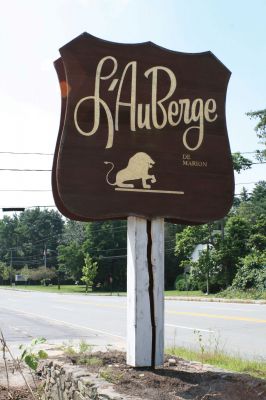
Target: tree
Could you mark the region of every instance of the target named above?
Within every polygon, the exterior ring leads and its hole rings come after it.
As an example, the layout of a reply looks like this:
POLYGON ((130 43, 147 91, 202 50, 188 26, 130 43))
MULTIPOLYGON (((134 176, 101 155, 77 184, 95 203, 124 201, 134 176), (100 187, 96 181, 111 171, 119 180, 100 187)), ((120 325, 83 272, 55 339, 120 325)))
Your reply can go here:
POLYGON ((263 144, 265 148, 261 150, 256 150, 256 155, 257 159, 261 162, 265 160, 266 160, 266 109, 262 109, 262 110, 248 112, 247 114, 250 118, 251 119, 255 119, 259 120, 259 121, 255 127, 255 130, 260 141, 259 143, 263 144))
POLYGON ((82 247, 84 254, 90 254, 93 259, 98 261, 98 271, 96 279, 96 284, 98 284, 105 289, 110 289, 110 278, 112 278, 112 286, 114 290, 126 290, 126 268, 127 246, 127 231, 126 222, 117 220, 118 221, 107 221, 90 223, 86 225, 86 239, 82 247))
POLYGON ((233 282, 232 286, 237 289, 244 290, 254 288, 258 290, 264 290, 266 287, 266 252, 263 253, 259 252, 254 252, 248 255, 239 261, 238 266, 238 270, 233 282))
POLYGON ((258 251, 259 252, 264 252, 266 248, 266 212, 265 214, 261 214, 252 225, 251 228, 251 233, 248 240, 248 245, 250 249, 250 252, 258 251))
POLYGON ((11 251, 12 253, 12 258, 17 247, 18 243, 18 216, 15 214, 12 218, 8 216, 4 216, 4 217, 0 222, 0 258, 2 261, 10 263, 11 257, 11 251))
POLYGON ((40 267, 32 269, 29 270, 29 280, 32 281, 36 282, 40 282, 45 285, 47 281, 50 281, 56 277, 56 272, 55 268, 47 268, 44 266, 40 266, 40 267))
POLYGON ((249 224, 247 220, 241 217, 236 215, 237 216, 232 216, 227 220, 224 231, 224 235, 217 237, 214 250, 213 256, 216 264, 221 266, 220 284, 221 288, 230 286, 233 280, 237 270, 237 264, 240 258, 245 256, 248 252, 248 240, 250 232, 250 228, 249 224))
POLYGON ((28 265, 26 265, 20 270, 20 274, 24 277, 27 282, 30 276, 30 271, 28 265))
POLYGON ((9 267, 4 262, 0 261, 0 277, 2 281, 2 284, 5 280, 6 282, 9 278, 10 270, 9 272, 9 267))
POLYGON ((92 287, 97 274, 98 269, 98 265, 97 262, 93 261, 89 254, 87 254, 84 261, 85 261, 85 264, 82 269, 82 273, 83 275, 81 279, 86 285, 86 294, 88 291, 89 286, 91 286, 92 287))
POLYGON ((81 245, 74 241, 64 245, 64 244, 58 246, 58 261, 59 263, 58 272, 61 278, 70 279, 75 281, 79 281, 82 275, 82 269, 84 262, 84 254, 81 245))
POLYGON ((61 238, 64 222, 61 216, 57 211, 41 210, 39 208, 25 210, 19 216, 15 214, 12 218, 5 216, 0 222, 0 259, 9 263, 12 257, 12 263, 15 268, 22 268, 25 264, 29 264, 29 268, 41 265, 44 261, 44 250, 50 249, 50 254, 46 259, 46 266, 56 266, 57 260, 54 255, 61 238))
POLYGON ((28 209, 21 213, 19 218, 17 230, 16 230, 18 241, 18 248, 20 252, 18 259, 17 258, 18 265, 27 263, 31 267, 36 267, 42 263, 44 259, 44 252, 48 249, 50 250, 50 254, 46 259, 46 267, 57 266, 57 259, 55 255, 57 252, 57 247, 60 242, 64 224, 62 217, 57 211, 37 208, 33 209, 28 209), (33 253, 35 257, 31 257, 33 253))
POLYGON ((208 243, 210 234, 208 225, 200 225, 198 226, 187 226, 183 231, 176 234, 176 239, 175 254, 177 258, 177 264, 182 266, 184 261, 188 261, 189 260, 196 245, 206 243, 208 243))
POLYGON ((244 197, 240 198, 240 202, 234 211, 236 215, 238 215, 243 218, 249 221, 250 223, 255 224, 258 218, 262 215, 266 215, 266 181, 260 181, 256 183, 252 193, 248 197, 247 199, 243 198, 244 197))
POLYGON ((232 153, 232 155, 233 167, 236 172, 239 173, 243 170, 250 169, 252 166, 252 161, 244 157, 238 152, 234 153, 232 153))
POLYGON ((201 290, 206 288, 206 292, 208 295, 213 286, 217 286, 217 282, 216 276, 221 272, 221 266, 217 264, 216 260, 212 255, 212 250, 208 247, 207 249, 202 251, 197 261, 191 263, 191 276, 190 278, 192 282, 196 282, 201 290))
POLYGON ((175 283, 176 277, 176 270, 177 258, 175 254, 175 250, 176 234, 181 232, 186 227, 183 225, 168 223, 164 223, 165 231, 165 289, 168 290, 173 289, 175 283))
POLYGON ((63 230, 61 243, 64 244, 69 244, 74 242, 81 245, 84 241, 86 238, 86 227, 87 223, 82 222, 73 220, 67 220, 64 226, 63 230))

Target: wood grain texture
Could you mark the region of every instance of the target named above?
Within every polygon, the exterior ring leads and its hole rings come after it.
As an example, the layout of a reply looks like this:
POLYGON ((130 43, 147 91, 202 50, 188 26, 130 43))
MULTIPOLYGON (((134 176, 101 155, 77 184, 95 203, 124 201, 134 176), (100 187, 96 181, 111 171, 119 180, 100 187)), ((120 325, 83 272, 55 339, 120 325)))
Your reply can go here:
POLYGON ((55 64, 60 84, 62 97, 61 118, 53 168, 53 191, 56 204, 60 211, 69 218, 83 221, 125 218, 130 215, 149 219, 160 217, 173 222, 195 224, 216 220, 223 217, 231 207, 234 191, 234 178, 225 117, 225 100, 230 71, 210 52, 195 54, 181 53, 163 49, 149 42, 135 45, 120 44, 103 41, 86 33, 81 35, 60 49, 61 57, 55 64))

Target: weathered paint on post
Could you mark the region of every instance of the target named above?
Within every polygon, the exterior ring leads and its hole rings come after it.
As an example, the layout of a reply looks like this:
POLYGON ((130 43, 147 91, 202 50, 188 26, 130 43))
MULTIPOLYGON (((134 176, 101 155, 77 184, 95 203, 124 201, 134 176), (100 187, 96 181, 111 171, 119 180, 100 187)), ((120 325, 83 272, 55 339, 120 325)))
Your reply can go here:
POLYGON ((127 268, 127 364, 136 367, 163 365, 164 337, 164 297, 163 293, 164 289, 164 220, 160 218, 151 221, 151 228, 150 233, 147 228, 148 225, 147 220, 135 217, 129 217, 127 239, 128 247, 127 268), (152 295, 149 291, 152 285, 152 295), (148 245, 151 237, 151 246, 148 245))
POLYGON ((154 289, 153 287, 154 295, 154 310, 155 316, 156 340, 155 365, 162 365, 164 358, 164 218, 157 218, 152 220, 151 226, 152 248, 151 256, 152 262, 153 271, 154 289))

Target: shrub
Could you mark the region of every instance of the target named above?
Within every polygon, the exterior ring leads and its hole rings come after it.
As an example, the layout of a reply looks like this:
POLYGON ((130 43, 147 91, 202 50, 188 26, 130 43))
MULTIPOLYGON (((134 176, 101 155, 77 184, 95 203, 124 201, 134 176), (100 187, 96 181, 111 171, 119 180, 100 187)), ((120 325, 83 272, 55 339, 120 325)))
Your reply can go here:
POLYGON ((259 290, 264 290, 266 287, 266 253, 260 253, 257 252, 250 254, 239 261, 237 272, 232 284, 233 288, 244 290, 252 288, 255 288, 259 290))
POLYGON ((175 282, 174 286, 177 291, 198 290, 198 286, 197 282, 194 282, 189 274, 188 273, 186 278, 184 274, 182 274, 177 276, 175 282))

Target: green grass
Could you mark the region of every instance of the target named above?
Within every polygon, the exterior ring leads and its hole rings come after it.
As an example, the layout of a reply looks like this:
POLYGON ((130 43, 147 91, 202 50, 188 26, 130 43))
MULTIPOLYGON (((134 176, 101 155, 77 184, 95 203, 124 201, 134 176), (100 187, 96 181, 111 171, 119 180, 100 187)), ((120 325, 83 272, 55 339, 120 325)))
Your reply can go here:
MULTIPOLYGON (((61 285, 60 291, 57 285, 46 286, 40 285, 17 285, 11 288, 18 290, 18 289, 27 290, 47 292, 58 293, 72 293, 85 294, 85 285, 61 285)), ((165 291, 165 296, 183 296, 187 297, 188 296, 205 296, 201 291, 181 291, 171 290, 169 291, 165 291)), ((105 291, 107 292, 97 291, 89 291, 88 294, 106 295, 110 295, 112 293, 105 291)), ((120 292, 114 291, 112 295, 117 295, 119 292, 119 295, 126 295, 126 292, 120 292)), ((10 288, 10 286, 0 286, 0 287, 5 288, 10 288)))
MULTIPOLYGON (((83 285, 61 285, 60 291, 57 285, 46 286, 40 285, 15 285, 17 286, 11 288, 18 290, 19 289, 23 290, 40 291, 45 292, 72 293, 85 293, 85 286, 83 285)), ((2 288, 10 288, 10 286, 2 286, 2 288)))
POLYGON ((229 288, 228 289, 214 295, 214 297, 220 298, 237 299, 247 299, 262 300, 266 300, 266 290, 262 291, 261 291, 254 289, 250 289, 243 291, 235 289, 229 288))
POLYGON ((171 290, 167 290, 169 291, 165 291, 165 296, 173 296, 190 297, 201 297, 206 295, 201 291, 183 291, 171 290))
MULTIPOLYGON (((59 290, 57 285, 46 286, 40 285, 17 285, 12 287, 12 289, 19 290, 23 290, 40 291, 44 292, 61 293, 71 293, 86 294, 85 285, 61 285, 60 289, 59 290)), ((88 295, 112 295, 110 294, 117 295, 126 295, 126 292, 120 292, 114 291, 112 294, 111 292, 93 291, 89 290, 88 295)), ((11 289, 11 287, 9 286, 0 286, 0 288, 6 289, 5 288, 11 289)))
POLYGON ((197 361, 205 364, 209 364, 219 368, 225 369, 234 372, 242 373, 246 373, 256 377, 266 379, 266 362, 254 360, 247 360, 240 357, 236 357, 219 351, 205 351, 203 352, 185 348, 183 347, 176 347, 167 349, 167 353, 191 361, 197 361))
MULTIPOLYGON (((220 298, 236 299, 247 300, 266 300, 266 290, 260 291, 252 289, 244 291, 236 290, 230 288, 226 290, 216 294, 210 294, 207 296, 201 291, 185 291, 169 290, 165 291, 165 296, 168 297, 172 296, 187 297, 205 297, 214 300, 220 298)), ((15 285, 14 289, 19 290, 17 289, 27 290, 48 292, 57 293, 67 293, 86 294, 85 285, 61 285, 60 291, 57 285, 46 286, 38 285, 15 285)), ((87 295, 111 295, 111 291, 89 291, 87 295)), ((113 291, 112 295, 116 295, 125 296, 127 292, 121 292, 113 291)), ((10 286, 0 286, 0 288, 10 288, 10 286)))

